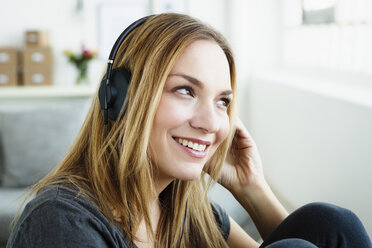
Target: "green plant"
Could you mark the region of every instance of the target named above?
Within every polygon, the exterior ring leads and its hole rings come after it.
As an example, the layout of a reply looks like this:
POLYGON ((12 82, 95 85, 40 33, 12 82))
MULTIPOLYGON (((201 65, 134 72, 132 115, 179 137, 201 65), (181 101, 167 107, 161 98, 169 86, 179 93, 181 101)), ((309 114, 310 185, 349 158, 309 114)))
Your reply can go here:
POLYGON ((97 52, 93 50, 87 50, 83 44, 81 51, 79 53, 75 53, 71 50, 65 50, 64 53, 67 57, 69 62, 71 63, 77 68, 78 72, 78 76, 76 82, 78 84, 80 84, 86 81, 87 81, 88 66, 90 61, 97 56, 97 52))

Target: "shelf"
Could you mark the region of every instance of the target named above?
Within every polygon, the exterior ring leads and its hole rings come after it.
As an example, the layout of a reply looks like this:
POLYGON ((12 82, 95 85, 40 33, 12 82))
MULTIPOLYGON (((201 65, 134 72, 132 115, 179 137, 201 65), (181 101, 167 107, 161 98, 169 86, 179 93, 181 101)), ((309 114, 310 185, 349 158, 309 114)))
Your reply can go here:
POLYGON ((13 99, 23 99, 25 98, 30 99, 36 98, 34 99, 47 98, 67 98, 86 97, 90 97, 94 95, 96 91, 96 88, 91 86, 71 86, 67 87, 57 86, 10 86, 6 87, 0 87, 0 100, 13 99))

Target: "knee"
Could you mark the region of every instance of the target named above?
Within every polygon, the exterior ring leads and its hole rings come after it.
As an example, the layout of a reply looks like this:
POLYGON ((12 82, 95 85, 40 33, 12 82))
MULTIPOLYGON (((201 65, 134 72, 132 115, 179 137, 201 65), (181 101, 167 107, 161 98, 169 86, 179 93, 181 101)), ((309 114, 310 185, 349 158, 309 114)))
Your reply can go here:
POLYGON ((302 219, 307 219, 311 222, 314 222, 326 224, 327 227, 342 228, 343 230, 348 229, 354 229, 362 225, 358 217, 351 211, 345 208, 340 207, 332 204, 327 203, 315 202, 316 203, 311 203, 304 206, 295 211, 298 215, 302 216, 302 219))
POLYGON ((267 248, 286 248, 290 247, 303 248, 316 248, 317 246, 305 240, 301 239, 293 238, 289 238, 291 239, 286 239, 275 242, 267 246, 264 247, 267 248))
POLYGON ((331 218, 335 221, 342 220, 345 218, 352 218, 350 219, 357 218, 357 217, 352 211, 332 204, 320 202, 313 202, 315 203, 310 203, 306 205, 305 205, 297 210, 298 211, 302 214, 309 215, 312 217, 317 217, 315 216, 331 218))
MULTIPOLYGON (((358 217, 350 210, 327 203, 310 203, 298 209, 288 216, 265 241, 264 244, 270 244, 274 241, 291 238, 300 238, 304 240, 309 240, 316 244, 321 240, 322 244, 328 244, 323 247, 340 247, 341 243, 343 247, 371 247, 371 242, 365 229, 358 217)), ((290 245, 285 246, 272 246, 275 247, 300 247, 302 246, 290 245)))

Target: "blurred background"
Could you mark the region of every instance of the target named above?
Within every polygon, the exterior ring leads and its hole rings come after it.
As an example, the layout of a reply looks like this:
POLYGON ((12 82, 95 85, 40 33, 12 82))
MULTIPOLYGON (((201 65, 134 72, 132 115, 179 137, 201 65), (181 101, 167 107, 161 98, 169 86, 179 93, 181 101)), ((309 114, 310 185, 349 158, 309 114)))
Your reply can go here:
MULTIPOLYGON (((55 165, 63 155, 75 136, 88 109, 90 101, 104 72, 107 57, 115 40, 125 27, 142 16, 154 13, 176 12, 189 14, 213 26, 228 38, 234 50, 238 72, 238 87, 239 115, 257 142, 264 164, 264 170, 269 182, 283 204, 291 211, 304 204, 315 201, 330 202, 353 210, 366 226, 368 233, 372 236, 372 201, 369 193, 372 187, 372 86, 372 0, 127 0, 14 0, 10 1, 0 0, 0 173, 0 228, 8 229, 7 222, 12 214, 9 206, 27 186, 55 165), (62 145, 51 148, 51 140, 62 145)), ((223 189, 217 185, 211 192, 211 197, 225 207, 232 216, 253 236, 258 237, 248 217, 236 201, 223 189)))

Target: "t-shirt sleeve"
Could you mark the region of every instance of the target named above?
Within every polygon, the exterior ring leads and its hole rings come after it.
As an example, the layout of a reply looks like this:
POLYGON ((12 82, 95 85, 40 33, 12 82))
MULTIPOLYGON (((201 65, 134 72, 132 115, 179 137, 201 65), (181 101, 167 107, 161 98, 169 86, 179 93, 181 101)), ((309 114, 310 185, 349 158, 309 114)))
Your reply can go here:
POLYGON ((220 228, 222 236, 223 236, 226 242, 230 233, 230 222, 229 217, 225 210, 219 205, 216 203, 211 201, 211 205, 215 219, 220 228))
POLYGON ((51 247, 55 248, 64 247, 80 248, 91 247, 111 247, 112 245, 110 238, 105 231, 103 226, 101 225, 88 215, 83 213, 81 209, 58 202, 47 202, 32 211, 22 222, 19 226, 15 236, 11 237, 7 247, 28 248, 42 248, 51 247))

